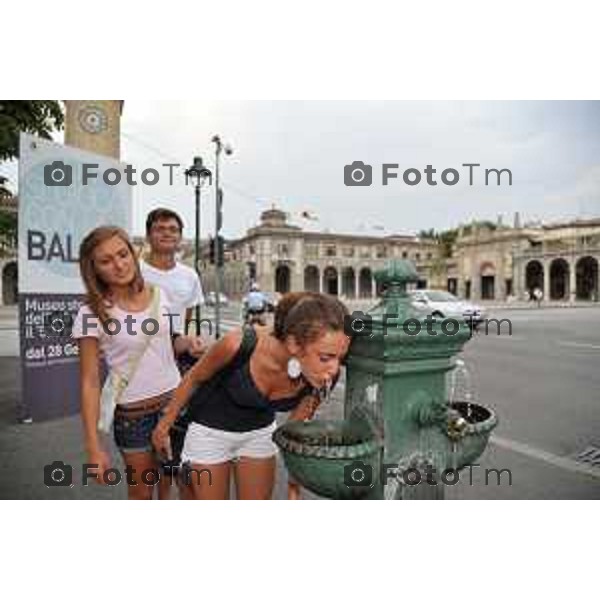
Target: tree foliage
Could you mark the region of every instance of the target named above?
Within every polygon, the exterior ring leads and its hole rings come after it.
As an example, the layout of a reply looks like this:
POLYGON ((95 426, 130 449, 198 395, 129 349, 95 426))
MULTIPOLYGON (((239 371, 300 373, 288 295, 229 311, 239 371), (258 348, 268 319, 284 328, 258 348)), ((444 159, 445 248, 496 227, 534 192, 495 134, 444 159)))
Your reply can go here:
POLYGON ((418 237, 421 239, 437 239, 437 235, 434 229, 432 228, 428 230, 422 230, 418 233, 418 237))
POLYGON ((442 247, 441 258, 451 258, 453 254, 453 249, 461 229, 463 234, 467 236, 472 234, 475 228, 485 228, 494 231, 498 228, 497 224, 487 220, 481 220, 462 225, 459 227, 438 232, 432 228, 428 230, 421 230, 417 236, 421 239, 436 240, 442 247))
POLYGON ((52 131, 62 129, 64 121, 63 111, 59 102, 54 100, 22 100, 12 101, 0 100, 0 160, 7 160, 18 158, 19 144, 19 135, 21 131, 31 133, 43 138, 50 139, 52 131))
POLYGON ((0 174, 0 202, 6 199, 10 199, 13 195, 13 194, 8 186, 8 179, 0 174))
MULTIPOLYGON (((0 161, 18 158, 19 152, 19 132, 27 132, 42 138, 52 139, 51 135, 53 131, 62 129, 64 122, 63 110, 61 104, 54 100, 0 100, 0 161)), ((4 254, 6 249, 16 246, 17 228, 17 215, 10 211, 5 211, 0 208, 0 254, 4 254)), ((0 176, 0 203, 12 200, 13 195, 7 178, 0 176)))

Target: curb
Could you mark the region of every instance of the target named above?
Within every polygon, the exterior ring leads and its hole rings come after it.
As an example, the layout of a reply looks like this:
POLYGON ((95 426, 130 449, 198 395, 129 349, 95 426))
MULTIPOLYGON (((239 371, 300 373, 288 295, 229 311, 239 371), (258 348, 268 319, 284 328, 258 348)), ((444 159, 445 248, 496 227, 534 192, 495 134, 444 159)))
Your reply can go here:
POLYGON ((592 302, 588 303, 583 303, 577 304, 571 303, 543 304, 540 306, 506 304, 492 305, 488 305, 483 303, 479 303, 480 306, 485 309, 506 310, 530 310, 534 311, 539 310, 565 308, 600 308, 600 303, 596 302, 592 302))

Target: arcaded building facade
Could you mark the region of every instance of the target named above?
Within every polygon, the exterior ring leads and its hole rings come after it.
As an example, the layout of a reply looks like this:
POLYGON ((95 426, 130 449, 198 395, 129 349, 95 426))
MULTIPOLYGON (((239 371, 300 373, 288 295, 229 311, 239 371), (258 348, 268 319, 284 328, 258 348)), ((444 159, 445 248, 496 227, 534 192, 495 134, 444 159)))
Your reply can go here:
MULTIPOLYGON (((256 280, 263 290, 280 292, 310 290, 338 295, 346 299, 372 298, 378 294, 373 273, 393 257, 414 261, 419 277, 418 286, 446 289, 462 297, 474 300, 504 301, 514 299, 525 300, 537 286, 544 292, 544 299, 554 301, 597 301, 599 296, 598 267, 600 260, 600 219, 578 220, 560 224, 522 226, 517 214, 511 227, 499 224, 495 227, 470 226, 461 229, 448 257, 437 241, 409 235, 378 237, 304 231, 301 227, 289 224, 283 211, 273 208, 262 213, 259 225, 249 230, 243 238, 227 243, 224 291, 235 297, 244 294, 251 280, 256 280)), ((205 287, 210 290, 214 277, 205 261, 205 287)))
POLYGON ((289 224, 283 211, 273 208, 262 213, 260 225, 249 230, 244 238, 231 242, 228 246, 228 257, 230 261, 246 266, 246 281, 256 280, 263 290, 284 293, 291 291, 309 290, 337 295, 346 299, 367 298, 375 297, 377 293, 374 272, 385 265, 386 260, 393 258, 411 259, 415 264, 420 277, 419 286, 440 285, 439 276, 435 282, 435 266, 440 260, 440 247, 434 240, 420 240, 413 236, 397 236, 375 237, 303 231, 300 227, 289 224))
POLYGON ((447 288, 462 297, 477 300, 486 300, 529 299, 534 289, 539 288, 547 301, 598 301, 599 286, 598 279, 598 267, 600 260, 600 219, 577 220, 563 223, 532 226, 520 226, 518 214, 512 227, 498 226, 494 229, 483 227, 472 227, 467 235, 459 235, 452 249, 452 257, 446 260, 447 288))

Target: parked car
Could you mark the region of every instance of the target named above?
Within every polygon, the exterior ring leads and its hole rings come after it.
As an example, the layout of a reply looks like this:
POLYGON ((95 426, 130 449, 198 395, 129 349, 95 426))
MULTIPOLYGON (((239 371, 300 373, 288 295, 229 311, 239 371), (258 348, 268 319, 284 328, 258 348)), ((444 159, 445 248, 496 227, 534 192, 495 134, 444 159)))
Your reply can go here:
MULTIPOLYGON (((206 306, 216 306, 216 292, 212 291, 207 293, 206 298, 206 306)), ((223 293, 219 293, 219 306, 229 306, 229 300, 227 296, 223 293)))
POLYGON ((435 317, 448 318, 464 318, 468 325, 472 325, 475 330, 486 317, 484 310, 479 306, 461 299, 450 293, 442 290, 419 289, 408 292, 412 298, 412 303, 415 308, 426 309, 428 313, 435 317))

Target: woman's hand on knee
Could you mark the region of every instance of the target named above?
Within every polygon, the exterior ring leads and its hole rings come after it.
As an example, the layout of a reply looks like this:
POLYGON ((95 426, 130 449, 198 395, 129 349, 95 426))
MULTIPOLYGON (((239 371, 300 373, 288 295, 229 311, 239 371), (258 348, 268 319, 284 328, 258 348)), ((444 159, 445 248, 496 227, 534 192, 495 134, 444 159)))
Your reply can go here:
POLYGON ((165 456, 170 460, 172 460, 172 452, 169 432, 172 424, 167 420, 163 418, 159 422, 153 431, 152 436, 152 444, 157 452, 165 456))

